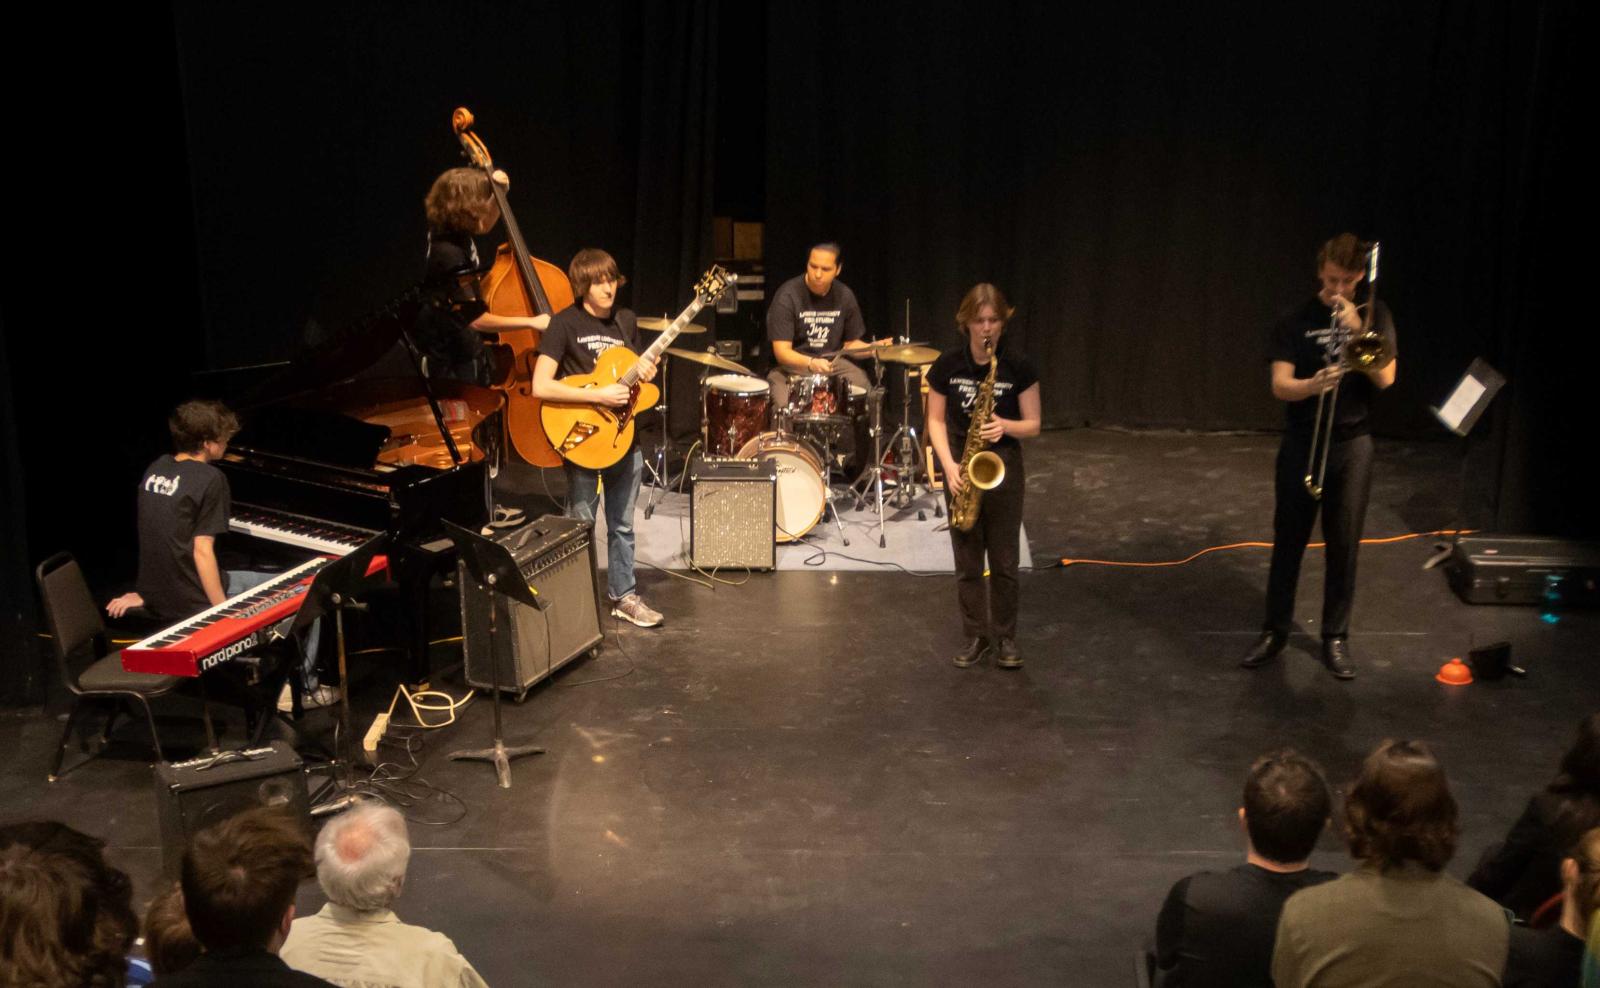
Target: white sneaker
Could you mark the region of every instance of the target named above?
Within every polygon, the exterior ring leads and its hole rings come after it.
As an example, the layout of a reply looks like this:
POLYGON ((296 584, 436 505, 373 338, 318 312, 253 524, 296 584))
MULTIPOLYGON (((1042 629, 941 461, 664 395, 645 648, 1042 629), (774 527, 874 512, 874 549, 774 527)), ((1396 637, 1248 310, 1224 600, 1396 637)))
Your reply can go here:
MULTIPOLYGON (((327 685, 317 687, 308 693, 302 695, 302 708, 306 710, 323 708, 339 703, 343 696, 341 687, 327 685)), ((277 700, 277 708, 280 712, 289 713, 293 711, 292 684, 286 682, 277 700)))
POLYGON ((612 615, 628 621, 640 627, 650 628, 661 625, 664 619, 662 614, 650 608, 637 593, 630 593, 621 599, 612 601, 612 615))

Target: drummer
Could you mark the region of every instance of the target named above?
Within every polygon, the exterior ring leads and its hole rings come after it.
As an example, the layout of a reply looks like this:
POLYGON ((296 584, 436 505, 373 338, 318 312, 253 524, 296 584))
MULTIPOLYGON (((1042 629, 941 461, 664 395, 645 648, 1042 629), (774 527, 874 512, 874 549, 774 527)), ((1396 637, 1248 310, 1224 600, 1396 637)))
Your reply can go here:
POLYGON ((811 247, 805 274, 786 281, 776 290, 767 313, 767 334, 776 363, 769 375, 774 410, 788 406, 791 376, 841 373, 851 383, 866 391, 870 383, 863 368, 853 361, 831 359, 821 354, 866 347, 866 328, 856 296, 848 286, 836 280, 842 268, 840 261, 841 249, 837 243, 825 242, 811 247))

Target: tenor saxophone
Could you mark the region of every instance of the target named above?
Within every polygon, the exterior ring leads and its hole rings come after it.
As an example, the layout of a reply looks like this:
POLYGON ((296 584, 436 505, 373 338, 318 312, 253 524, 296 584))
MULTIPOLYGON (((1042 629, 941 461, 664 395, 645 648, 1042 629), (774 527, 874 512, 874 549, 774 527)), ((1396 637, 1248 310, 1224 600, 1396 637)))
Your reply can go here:
POLYGON ((1000 456, 987 448, 980 431, 993 415, 994 390, 998 361, 992 341, 985 344, 989 359, 989 369, 974 401, 961 461, 965 480, 961 490, 952 497, 950 508, 950 525, 957 530, 970 531, 978 520, 983 491, 994 489, 1004 481, 1005 466, 1000 456))

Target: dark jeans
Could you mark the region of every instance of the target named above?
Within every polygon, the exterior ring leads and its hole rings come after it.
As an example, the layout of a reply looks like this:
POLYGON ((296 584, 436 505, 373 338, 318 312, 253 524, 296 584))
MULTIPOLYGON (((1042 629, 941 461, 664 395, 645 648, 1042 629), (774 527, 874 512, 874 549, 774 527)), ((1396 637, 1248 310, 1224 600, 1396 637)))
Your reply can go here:
MULTIPOLYGON (((999 487, 982 493, 976 525, 968 532, 950 529, 964 637, 1015 638, 1019 597, 1018 569, 1020 560, 1020 532, 1023 514, 1025 475, 1020 447, 996 448, 1005 464, 1005 478, 999 487), (986 552, 990 576, 984 577, 986 552)), ((946 491, 947 509, 950 494, 946 491)))
POLYGON ((1267 590, 1265 629, 1286 635, 1292 630, 1295 598, 1301 562, 1320 509, 1326 569, 1321 634, 1324 639, 1344 638, 1348 635, 1357 571, 1357 557, 1369 498, 1374 447, 1370 434, 1335 442, 1329 447, 1323 495, 1319 503, 1306 491, 1304 481, 1310 450, 1310 437, 1286 433, 1277 458, 1273 548, 1267 590))

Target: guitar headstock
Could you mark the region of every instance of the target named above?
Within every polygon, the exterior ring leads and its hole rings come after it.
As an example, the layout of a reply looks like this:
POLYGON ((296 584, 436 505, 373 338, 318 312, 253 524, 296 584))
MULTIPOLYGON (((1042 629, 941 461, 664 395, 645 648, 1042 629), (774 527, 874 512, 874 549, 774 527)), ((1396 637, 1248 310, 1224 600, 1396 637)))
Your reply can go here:
POLYGON ((697 298, 702 306, 711 305, 724 295, 737 281, 737 275, 718 265, 713 265, 696 283, 694 288, 697 298))
POLYGON ((461 143, 465 153, 474 165, 487 171, 492 170, 493 164, 487 148, 472 130, 475 121, 471 112, 466 107, 457 107, 452 114, 452 129, 461 143))

